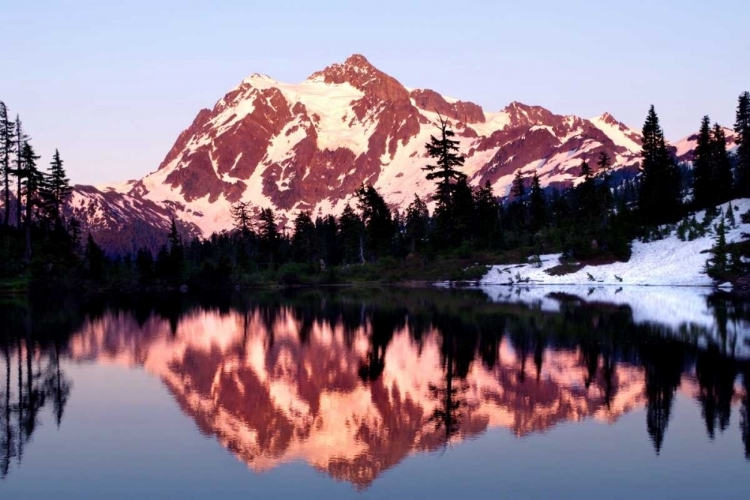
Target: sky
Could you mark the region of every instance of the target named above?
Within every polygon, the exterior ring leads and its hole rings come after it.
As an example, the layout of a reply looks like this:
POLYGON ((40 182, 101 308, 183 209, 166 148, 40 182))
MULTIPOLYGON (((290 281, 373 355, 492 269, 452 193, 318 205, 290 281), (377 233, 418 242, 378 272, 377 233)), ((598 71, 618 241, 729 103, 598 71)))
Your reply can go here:
POLYGON ((703 115, 731 127, 739 93, 750 88, 750 1, 728 0, 719 3, 693 0, 564 1, 556 0, 493 1, 381 0, 376 2, 321 0, 245 1, 143 0, 96 1, 0 0, 0 32, 5 47, 0 53, 0 96, 13 114, 19 113, 44 164, 58 147, 74 184, 99 184, 138 178, 156 169, 182 130, 188 127, 199 110, 211 106, 247 76, 258 71, 285 83, 299 83, 312 73, 357 52, 366 56, 372 64, 410 87, 427 87, 454 98, 475 102, 488 111, 498 111, 513 101, 544 106, 556 113, 592 117, 607 111, 626 124, 640 130, 650 103, 655 105, 668 139, 676 141, 697 129, 703 115))

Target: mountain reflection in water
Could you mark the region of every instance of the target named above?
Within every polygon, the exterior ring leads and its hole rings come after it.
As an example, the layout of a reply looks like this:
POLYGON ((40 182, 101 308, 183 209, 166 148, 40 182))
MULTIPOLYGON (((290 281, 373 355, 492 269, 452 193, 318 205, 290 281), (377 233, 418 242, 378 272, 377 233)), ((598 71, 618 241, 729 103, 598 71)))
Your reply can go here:
POLYGON ((698 401, 709 438, 735 424, 740 426, 746 457, 750 460, 750 430, 748 392, 750 361, 739 355, 741 342, 731 331, 747 327, 750 309, 745 303, 714 297, 705 305, 714 314, 718 328, 709 335, 705 326, 634 322, 631 307, 559 297, 554 312, 524 303, 493 303, 478 291, 394 290, 301 291, 221 298, 155 297, 80 303, 70 298, 59 304, 18 301, 1 302, 3 383, 0 387, 0 473, 5 478, 14 463, 20 464, 44 407, 50 407, 58 426, 64 417, 65 404, 75 390, 60 365, 61 359, 141 367, 164 382, 182 411, 193 419, 202 434, 212 436, 255 471, 265 471, 290 461, 303 461, 335 478, 364 488, 410 454, 433 450, 477 436, 491 428, 505 428, 520 438, 532 433, 545 433, 561 422, 591 419, 613 424, 624 414, 645 407, 645 429, 656 454, 669 443, 668 428, 676 392, 698 401), (733 405, 740 405, 740 422, 730 421, 733 405))

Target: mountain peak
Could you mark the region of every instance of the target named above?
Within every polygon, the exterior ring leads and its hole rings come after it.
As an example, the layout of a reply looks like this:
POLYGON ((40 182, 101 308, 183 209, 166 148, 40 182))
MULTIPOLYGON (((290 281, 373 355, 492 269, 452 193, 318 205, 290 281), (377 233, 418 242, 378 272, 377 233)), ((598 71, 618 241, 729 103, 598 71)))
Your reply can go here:
POLYGON ((342 63, 335 63, 318 72, 313 73, 307 80, 332 84, 342 84, 347 83, 366 94, 381 100, 391 101, 409 99, 409 93, 398 81, 375 67, 362 54, 353 54, 342 63))
POLYGON ((375 74, 382 73, 370 63, 366 57, 360 54, 351 54, 343 63, 333 63, 322 70, 314 73, 307 80, 322 81, 329 83, 341 83, 337 81, 356 75, 365 74, 375 74))
POLYGON ((548 110, 540 106, 532 105, 528 105, 514 100, 501 111, 509 116, 510 122, 513 126, 550 124, 554 121, 554 114, 548 110))
POLYGON ((365 56, 356 53, 351 55, 345 60, 344 65, 356 67, 362 69, 375 69, 365 56))
POLYGON ((612 115, 608 112, 604 112, 603 114, 596 118, 598 120, 604 123, 611 125, 620 125, 620 122, 612 115))

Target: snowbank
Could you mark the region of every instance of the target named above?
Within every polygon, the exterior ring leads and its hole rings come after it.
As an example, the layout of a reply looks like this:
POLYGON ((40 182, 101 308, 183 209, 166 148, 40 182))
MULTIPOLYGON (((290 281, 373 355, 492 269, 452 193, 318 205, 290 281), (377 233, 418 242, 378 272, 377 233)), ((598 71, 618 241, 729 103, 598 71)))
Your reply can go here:
MULTIPOLYGON (((713 282, 704 272, 705 265, 715 241, 715 233, 711 229, 706 236, 690 241, 681 241, 675 231, 669 236, 661 240, 646 243, 635 241, 632 246, 632 258, 627 262, 619 262, 598 266, 585 266, 576 272, 558 276, 552 276, 545 271, 560 264, 560 254, 540 255, 541 265, 526 264, 493 266, 480 281, 482 285, 515 283, 569 285, 649 285, 672 286, 712 286, 713 282)), ((739 199, 731 202, 737 224, 734 228, 727 227, 727 242, 739 241, 743 232, 750 233, 750 224, 741 224, 740 215, 750 209, 750 199, 739 199)), ((700 211, 696 216, 697 221, 702 221, 705 213, 700 211)), ((729 202, 721 207, 726 212, 729 202)))

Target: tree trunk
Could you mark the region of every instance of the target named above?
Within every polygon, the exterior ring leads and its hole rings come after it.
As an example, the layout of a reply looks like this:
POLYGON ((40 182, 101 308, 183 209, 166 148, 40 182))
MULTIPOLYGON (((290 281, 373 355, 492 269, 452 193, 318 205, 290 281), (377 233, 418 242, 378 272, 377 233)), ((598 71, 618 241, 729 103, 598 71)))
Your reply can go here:
POLYGON ((30 263, 32 251, 31 246, 31 210, 30 197, 28 192, 27 194, 26 210, 25 233, 25 245, 24 260, 27 264, 30 263))
POLYGON ((9 224, 10 196, 10 188, 9 175, 8 170, 9 166, 4 165, 4 183, 5 191, 4 218, 3 225, 7 228, 9 224))
POLYGON ((17 191, 16 214, 16 227, 20 229, 21 227, 21 210, 22 206, 21 201, 21 183, 22 185, 20 169, 19 167, 19 174, 17 182, 17 191))

